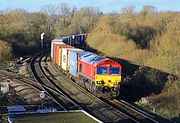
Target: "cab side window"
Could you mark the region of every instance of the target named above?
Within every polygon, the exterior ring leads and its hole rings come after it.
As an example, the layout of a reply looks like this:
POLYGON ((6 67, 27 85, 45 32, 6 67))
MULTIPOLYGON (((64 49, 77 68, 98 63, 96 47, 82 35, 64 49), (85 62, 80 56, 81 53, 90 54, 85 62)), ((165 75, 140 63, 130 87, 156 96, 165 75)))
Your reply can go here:
POLYGON ((82 64, 79 64, 79 72, 82 72, 82 64))

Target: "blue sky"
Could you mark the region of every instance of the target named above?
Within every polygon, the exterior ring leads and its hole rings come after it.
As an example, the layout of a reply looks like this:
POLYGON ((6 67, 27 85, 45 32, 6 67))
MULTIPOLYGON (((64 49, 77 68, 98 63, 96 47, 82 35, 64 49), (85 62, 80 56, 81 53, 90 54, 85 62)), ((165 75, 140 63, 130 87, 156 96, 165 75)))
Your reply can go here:
POLYGON ((137 11, 141 10, 144 5, 152 5, 156 7, 158 11, 164 11, 169 10, 176 11, 180 11, 180 0, 0 0, 0 10, 3 10, 7 8, 15 9, 16 8, 21 8, 26 10, 30 12, 39 11, 44 5, 51 4, 57 4, 57 5, 62 2, 64 2, 68 4, 70 6, 74 6, 78 8, 80 8, 84 6, 92 6, 97 7, 102 11, 105 13, 111 12, 113 11, 120 12, 122 8, 129 5, 133 5, 136 6, 136 11, 137 11))

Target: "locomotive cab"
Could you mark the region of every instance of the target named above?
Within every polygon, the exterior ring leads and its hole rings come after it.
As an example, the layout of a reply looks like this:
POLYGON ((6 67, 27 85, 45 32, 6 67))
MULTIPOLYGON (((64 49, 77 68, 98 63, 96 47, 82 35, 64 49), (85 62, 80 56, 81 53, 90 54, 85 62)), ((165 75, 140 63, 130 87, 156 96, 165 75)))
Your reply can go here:
POLYGON ((111 92, 112 95, 117 96, 119 95, 120 86, 121 78, 121 66, 117 63, 113 61, 109 60, 102 62, 101 64, 97 66, 96 72, 95 75, 95 79, 96 87, 97 87, 105 93, 106 92, 111 92))
MULTIPOLYGON (((89 53, 91 54, 82 55, 79 59, 79 66, 78 73, 83 76, 84 80, 88 80, 86 83, 88 84, 90 81, 90 90, 98 94, 102 92, 102 94, 105 94, 111 97, 117 97, 119 94, 121 78, 121 65, 118 63, 108 58, 105 58, 101 56, 99 56, 95 54, 89 53)), ((88 89, 87 86, 86 88, 88 89)), ((84 84, 84 81, 83 82, 84 84)))

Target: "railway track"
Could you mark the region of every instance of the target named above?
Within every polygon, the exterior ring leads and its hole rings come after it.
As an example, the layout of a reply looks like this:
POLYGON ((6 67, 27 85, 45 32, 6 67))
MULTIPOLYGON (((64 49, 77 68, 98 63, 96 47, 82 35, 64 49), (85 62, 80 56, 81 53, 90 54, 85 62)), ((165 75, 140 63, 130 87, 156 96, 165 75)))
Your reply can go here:
POLYGON ((42 52, 38 54, 31 58, 30 67, 31 73, 34 78, 37 82, 38 84, 42 89, 44 91, 51 97, 53 101, 57 103, 62 109, 66 111, 69 110, 77 110, 82 108, 79 106, 74 102, 63 94, 63 92, 60 92, 62 91, 56 89, 54 85, 53 87, 53 83, 50 82, 48 78, 43 71, 43 67, 41 65, 41 60, 44 56, 44 54, 48 54, 46 52, 42 52), (55 93, 57 94, 54 94, 55 93))
MULTIPOLYGON (((76 83, 70 80, 51 63, 52 66, 54 70, 57 74, 55 74, 55 76, 61 78, 62 83, 63 82, 69 83, 69 85, 67 86, 75 87, 79 90, 80 90, 79 94, 82 93, 81 95, 85 94, 86 99, 80 98, 77 96, 75 97, 73 93, 69 91, 70 92, 67 91, 63 85, 59 83, 56 79, 51 73, 52 72, 48 70, 47 64, 48 66, 48 54, 46 53, 40 53, 39 55, 33 56, 35 57, 31 59, 31 66, 34 66, 34 68, 30 67, 42 73, 35 73, 41 78, 35 80, 41 80, 38 84, 34 82, 35 81, 20 76, 15 74, 10 74, 9 72, 1 71, 0 70, 0 74, 3 74, 7 76, 13 80, 16 81, 23 83, 28 86, 30 86, 38 92, 42 91, 42 90, 46 91, 48 98, 56 97, 52 99, 58 104, 59 102, 61 107, 64 110, 69 110, 68 107, 72 107, 72 104, 69 105, 68 102, 73 103, 73 107, 75 107, 79 109, 84 109, 92 114, 99 119, 104 122, 135 122, 142 123, 140 122, 155 123, 159 123, 163 122, 164 123, 168 123, 172 121, 168 120, 160 120, 153 116, 141 110, 126 102, 122 100, 115 100, 117 99, 111 100, 99 99, 83 88, 76 83), (61 100, 57 103, 58 100, 56 100, 57 97, 62 100, 70 101, 63 104, 61 100), (66 91, 63 91, 59 86, 63 87, 66 91), (67 96, 70 95, 72 96, 67 96), (88 99, 91 98, 93 99, 88 99)), ((70 90, 73 89, 69 87, 68 89, 70 90)), ((74 108, 70 108, 71 111, 74 108)))
MULTIPOLYGON (((48 57, 47 53, 42 53, 38 60, 36 56, 35 60, 36 59, 33 63, 35 67, 39 66, 38 68, 41 74, 38 71, 38 75, 36 72, 36 74, 42 78, 40 78, 41 80, 44 76, 45 80, 39 82, 39 84, 41 84, 44 91, 47 88, 43 88, 43 86, 47 86, 52 89, 51 90, 55 91, 68 100, 79 108, 85 110, 99 119, 104 122, 135 122, 139 123, 143 122, 152 123, 157 123, 162 122, 162 120, 158 120, 153 116, 139 109, 124 101, 120 100, 108 100, 100 99, 96 97, 91 93, 86 90, 73 81, 69 80, 63 73, 59 71, 53 63, 50 64, 48 61, 48 57), (49 69, 50 65, 52 67, 50 71, 49 69), (66 82, 66 85, 62 84, 66 82)), ((164 120, 163 119, 163 123, 165 122, 169 122, 170 121, 164 120)), ((33 69, 37 69, 37 68, 32 68, 32 72, 34 72, 33 69)), ((38 82, 39 80, 39 79, 37 79, 38 82)), ((45 92, 49 93, 48 91, 45 92)))
MULTIPOLYGON (((103 101, 106 103, 107 103, 118 110, 122 112, 126 115, 130 117, 131 117, 131 120, 132 118, 134 122, 138 122, 155 123, 159 123, 163 122, 164 123, 168 123, 172 122, 171 120, 157 117, 150 114, 146 112, 141 110, 134 106, 129 103, 122 100, 115 100, 117 99, 112 100, 100 99, 103 101)), ((51 64, 58 74, 59 75, 54 75, 57 76, 61 76, 62 78, 67 80, 68 81, 69 81, 65 75, 60 72, 59 71, 54 64, 51 63, 51 64)), ((84 88, 83 88, 73 81, 69 82, 73 85, 70 86, 75 86, 81 90, 84 90, 84 88)), ((85 89, 86 93, 88 92, 85 89)), ((91 92, 90 95, 91 96, 92 96, 91 92)))
MULTIPOLYGON (((35 95, 36 100, 35 102, 40 104, 40 99, 39 95, 42 90, 37 84, 36 82, 28 78, 24 78, 24 77, 16 73, 9 72, 4 70, 0 70, 0 76, 3 76, 3 78, 6 78, 6 81, 9 81, 11 86, 15 89, 18 96, 20 93, 20 95, 24 92, 20 92, 23 91, 28 90, 28 92, 31 92, 24 95, 26 96, 31 95, 33 95, 31 94, 35 95), (19 90, 16 90, 17 87, 18 89, 19 87, 23 89, 19 90)), ((49 105, 53 105, 56 106, 55 103, 52 102, 50 97, 48 96, 50 95, 45 95, 47 96, 43 99, 47 108, 49 105)), ((29 104, 26 105, 30 106, 29 104)), ((27 97, 25 100, 27 99, 28 101, 27 97)), ((36 105, 39 106, 41 105, 36 105)))
MULTIPOLYGON (((1 74, 7 76, 5 77, 19 83, 23 83, 23 84, 32 88, 38 92, 43 91, 43 90, 38 84, 37 86, 37 82, 30 79, 24 77, 17 74, 6 72, 8 71, 0 70, 0 76, 1 74)), ((47 88, 52 91, 52 92, 56 94, 61 94, 55 90, 51 87, 47 85, 41 85, 47 88)), ((47 96, 49 96, 48 94, 47 96)))
MULTIPOLYGON (((12 73, 2 70, 0 70, 0 78, 2 74, 2 76, 4 76, 9 79, 15 82, 20 83, 21 83, 26 86, 31 88, 31 89, 35 90, 36 93, 39 93, 43 90, 42 87, 41 88, 38 84, 37 86, 37 82, 27 78, 24 78, 23 76, 16 74, 12 73)), ((61 93, 59 93, 59 92, 55 90, 51 87, 47 85, 40 85, 43 86, 45 88, 46 88, 52 92, 57 95, 60 95, 61 97, 61 93)), ((50 99, 52 97, 48 94, 45 95, 50 99)), ((62 110, 62 109, 63 108, 59 109, 62 110)))
MULTIPOLYGON (((65 81, 68 82, 70 87, 75 87, 87 96, 84 97, 88 98, 92 98, 90 99, 78 99, 81 103, 86 101, 84 100, 93 100, 92 103, 93 101, 92 105, 88 105, 85 103, 83 103, 84 106, 97 117, 103 121, 106 122, 121 122, 119 121, 128 122, 141 122, 139 121, 133 117, 131 117, 123 113, 122 112, 121 110, 117 109, 111 105, 110 105, 98 98, 93 95, 92 94, 92 93, 87 92, 87 91, 76 83, 75 83, 72 81, 68 79, 67 78, 63 73, 59 72, 55 66, 51 64, 53 67, 53 68, 57 74, 53 75, 55 76, 59 76, 60 80, 59 81, 67 80, 65 81), (97 111, 97 109, 98 107, 91 106, 94 105, 95 105, 99 106, 99 110, 104 109, 101 111, 97 111), (120 116, 117 116, 117 114, 122 116, 118 117, 120 116), (123 116, 127 118, 122 118, 123 116), (93 103, 97 103, 98 104, 93 104, 93 103)), ((73 92, 68 92, 69 90, 73 90, 72 88, 70 89, 65 89, 67 93, 71 93, 70 94, 73 92)), ((77 99, 79 97, 73 97, 77 99)), ((90 102, 92 101, 87 101, 90 102)), ((53 77, 52 79, 54 79, 53 77)), ((65 86, 64 88, 66 88, 65 86)))
POLYGON ((43 91, 42 90, 38 85, 34 83, 35 82, 31 80, 23 77, 19 75, 12 73, 1 70, 0 69, 0 74, 4 75, 7 77, 5 78, 11 79, 11 80, 19 83, 23 83, 25 85, 30 87, 36 91, 37 92, 43 91))
MULTIPOLYGON (((68 81, 67 77, 65 80, 64 76, 61 80, 62 83, 69 83, 67 86, 68 87, 67 90, 73 90, 75 89, 77 91, 75 95, 74 93, 69 91, 64 95, 68 95, 74 100, 76 100, 78 106, 79 104, 84 110, 93 115, 99 119, 104 122, 118 122, 123 121, 129 123, 136 122, 132 118, 126 115, 109 105, 108 105, 101 100, 89 93, 88 93, 84 90, 77 89, 77 87, 73 87, 68 81)), ((63 85, 57 84, 59 82, 51 75, 47 74, 47 69, 44 69, 46 68, 41 66, 41 65, 45 64, 41 62, 43 58, 43 54, 44 55, 46 54, 41 53, 37 56, 33 56, 35 57, 31 59, 31 67, 33 75, 34 76, 40 77, 40 78, 36 80, 38 81, 43 78, 44 75, 46 79, 46 82, 44 82, 45 80, 38 82, 40 86, 41 85, 47 85, 45 84, 49 83, 49 85, 54 85, 55 90, 61 91, 62 90, 61 88, 65 89, 64 88, 63 85), (38 70, 36 71, 36 69, 40 69, 42 70, 38 70), (36 72, 38 71, 38 73, 33 73, 36 72), (42 72, 40 73, 39 73, 40 71, 42 72), (34 65, 34 69, 33 67, 34 65)), ((48 59, 44 58, 45 61, 48 59)), ((45 91, 44 87, 43 90, 45 91)), ((63 91, 62 93, 64 93, 63 91)))
POLYGON ((172 121, 165 119, 154 116, 144 111, 143 111, 129 103, 122 100, 112 99, 114 100, 108 100, 102 99, 105 101, 110 104, 114 107, 120 110, 129 116, 133 117, 135 119, 139 122, 148 123, 168 123, 172 122, 172 121))
POLYGON ((48 72, 49 72, 46 66, 47 64, 46 63, 49 53, 41 57, 39 62, 41 69, 42 72, 46 79, 55 89, 52 91, 56 91, 56 93, 58 93, 70 102, 75 106, 79 108, 78 109, 84 110, 83 109, 75 100, 74 100, 68 95, 58 86, 57 85, 54 81, 51 81, 53 80, 49 77, 52 77, 50 73, 49 75, 48 72), (46 67, 43 67, 44 66, 46 67))

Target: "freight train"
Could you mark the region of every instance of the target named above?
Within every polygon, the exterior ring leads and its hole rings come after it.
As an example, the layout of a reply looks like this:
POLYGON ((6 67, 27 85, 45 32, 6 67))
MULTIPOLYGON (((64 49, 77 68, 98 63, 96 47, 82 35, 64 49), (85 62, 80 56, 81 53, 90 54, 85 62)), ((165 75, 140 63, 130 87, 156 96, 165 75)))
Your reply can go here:
POLYGON ((116 97, 118 96, 120 92, 121 76, 122 68, 120 64, 108 58, 103 57, 91 52, 80 49, 85 44, 85 40, 87 36, 86 34, 76 34, 78 35, 73 35, 69 36, 56 38, 51 41, 51 58, 56 65, 68 76, 76 82, 82 86, 89 91, 90 91, 99 97, 116 97))

